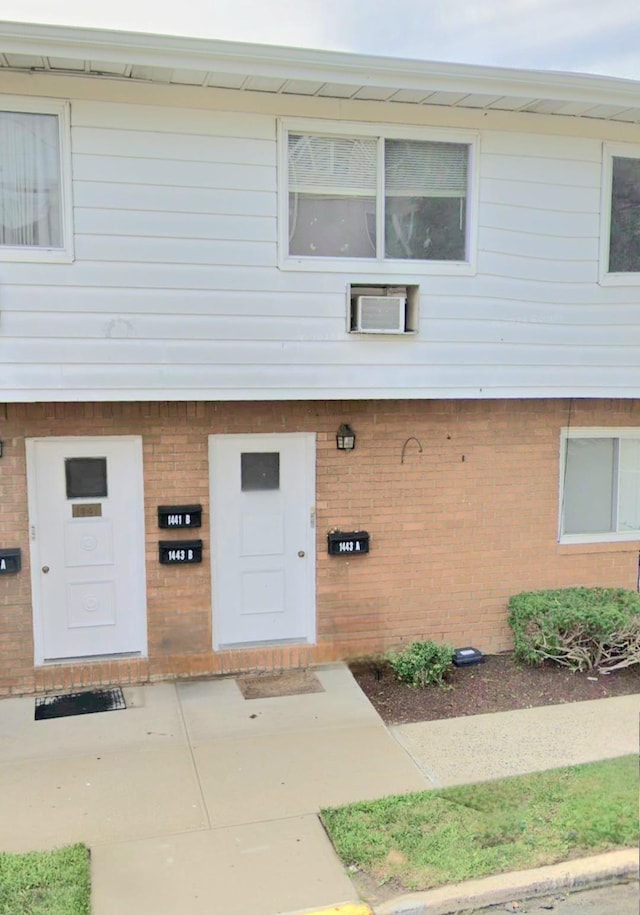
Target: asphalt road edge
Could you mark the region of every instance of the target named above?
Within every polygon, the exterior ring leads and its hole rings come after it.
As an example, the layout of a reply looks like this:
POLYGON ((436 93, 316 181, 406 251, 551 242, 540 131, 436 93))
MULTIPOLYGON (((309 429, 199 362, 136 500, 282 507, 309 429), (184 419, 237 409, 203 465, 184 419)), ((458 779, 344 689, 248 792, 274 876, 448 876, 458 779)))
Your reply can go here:
POLYGON ((473 909, 504 903, 519 899, 543 896, 557 891, 600 883, 614 879, 637 878, 639 867, 639 849, 622 849, 591 857, 568 861, 535 869, 502 874, 398 897, 381 904, 372 906, 375 915, 452 915, 473 909))

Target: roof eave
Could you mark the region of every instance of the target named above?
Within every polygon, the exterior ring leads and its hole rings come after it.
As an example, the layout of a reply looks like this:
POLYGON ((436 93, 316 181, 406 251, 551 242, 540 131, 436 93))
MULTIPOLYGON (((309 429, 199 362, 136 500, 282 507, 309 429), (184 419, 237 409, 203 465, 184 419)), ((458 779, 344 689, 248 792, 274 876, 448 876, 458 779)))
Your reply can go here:
POLYGON ((197 71, 210 70, 232 74, 251 74, 256 76, 384 88, 468 93, 518 97, 524 96, 601 105, 637 107, 640 94, 640 82, 604 76, 550 71, 539 71, 400 59, 340 52, 313 50, 173 36, 0 21, 0 53, 66 58, 74 60, 96 60, 124 64, 197 71))

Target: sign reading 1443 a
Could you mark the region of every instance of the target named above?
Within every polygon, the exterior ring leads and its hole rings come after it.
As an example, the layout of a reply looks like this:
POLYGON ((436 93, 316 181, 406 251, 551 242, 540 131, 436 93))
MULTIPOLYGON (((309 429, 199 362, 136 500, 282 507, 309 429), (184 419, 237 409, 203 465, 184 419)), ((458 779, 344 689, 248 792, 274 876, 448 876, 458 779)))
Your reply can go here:
POLYGON ((362 531, 350 532, 348 533, 336 531, 328 534, 328 551, 330 555, 356 556, 369 553, 369 533, 362 531))

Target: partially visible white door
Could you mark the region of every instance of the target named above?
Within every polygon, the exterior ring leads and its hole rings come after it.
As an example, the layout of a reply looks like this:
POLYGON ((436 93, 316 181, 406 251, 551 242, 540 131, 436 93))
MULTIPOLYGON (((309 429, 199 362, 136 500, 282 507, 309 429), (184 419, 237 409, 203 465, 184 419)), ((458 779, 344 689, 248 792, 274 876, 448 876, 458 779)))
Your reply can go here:
POLYGON ((291 641, 308 642, 315 638, 315 438, 312 434, 278 434, 210 436, 213 611, 214 647, 291 641))
POLYGON ((145 564, 142 461, 142 446, 140 437, 106 437, 97 438, 36 439, 27 442, 36 662, 146 652, 145 564))

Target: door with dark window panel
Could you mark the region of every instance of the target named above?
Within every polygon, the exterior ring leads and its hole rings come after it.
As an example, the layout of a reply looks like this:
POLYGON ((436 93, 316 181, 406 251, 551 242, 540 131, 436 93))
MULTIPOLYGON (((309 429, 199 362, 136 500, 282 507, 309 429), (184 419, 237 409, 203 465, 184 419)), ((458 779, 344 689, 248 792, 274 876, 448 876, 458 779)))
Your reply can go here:
POLYGON ((210 437, 212 545, 213 615, 216 647, 294 641, 311 641, 315 634, 315 525, 314 502, 315 476, 315 439, 309 434, 220 435, 210 437))
POLYGON ((144 653, 146 637, 143 498, 141 440, 136 437, 106 437, 35 440, 29 442, 31 550, 33 569, 36 657, 37 662, 97 656, 144 653))

